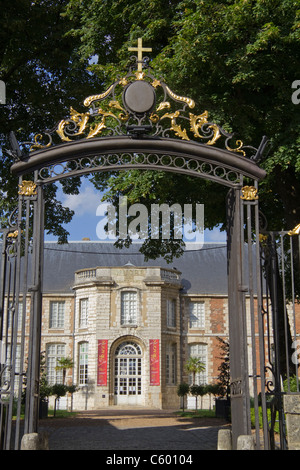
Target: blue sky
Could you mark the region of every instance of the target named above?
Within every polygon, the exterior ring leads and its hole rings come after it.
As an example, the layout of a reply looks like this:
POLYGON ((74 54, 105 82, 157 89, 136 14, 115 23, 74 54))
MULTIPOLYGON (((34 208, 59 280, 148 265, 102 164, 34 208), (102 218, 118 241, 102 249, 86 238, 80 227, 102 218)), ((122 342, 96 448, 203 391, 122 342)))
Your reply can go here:
MULTIPOLYGON (((97 225, 100 221, 101 217, 95 214, 101 201, 102 196, 85 177, 82 181, 81 191, 79 195, 67 195, 62 192, 59 184, 58 199, 62 202, 65 207, 68 207, 73 210, 75 214, 71 223, 64 225, 70 234, 69 241, 79 241, 84 238, 88 238, 92 241, 99 241, 96 231, 97 225)), ((205 230, 204 237, 204 242, 218 242, 222 243, 226 242, 226 234, 216 229, 212 231, 205 230)), ((45 234, 45 241, 54 241, 56 240, 53 236, 45 234)))

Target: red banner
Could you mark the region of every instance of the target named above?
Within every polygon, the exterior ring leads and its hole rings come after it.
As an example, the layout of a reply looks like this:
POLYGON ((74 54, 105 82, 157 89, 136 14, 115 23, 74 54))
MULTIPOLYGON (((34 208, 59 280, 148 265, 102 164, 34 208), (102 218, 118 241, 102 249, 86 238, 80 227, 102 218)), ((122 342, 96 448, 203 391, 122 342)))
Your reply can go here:
POLYGON ((160 385, 160 373, 159 352, 159 340, 149 340, 150 348, 150 384, 151 386, 155 386, 160 385))
POLYGON ((98 355, 97 376, 97 385, 100 386, 106 386, 107 384, 107 358, 108 344, 108 340, 98 340, 98 355))

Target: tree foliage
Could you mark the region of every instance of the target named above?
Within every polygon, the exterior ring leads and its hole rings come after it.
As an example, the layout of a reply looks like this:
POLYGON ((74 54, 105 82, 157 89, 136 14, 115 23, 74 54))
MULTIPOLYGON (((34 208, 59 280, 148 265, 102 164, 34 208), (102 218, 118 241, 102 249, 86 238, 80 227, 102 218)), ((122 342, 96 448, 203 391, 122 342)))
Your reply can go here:
POLYGON ((185 405, 185 398, 186 396, 189 392, 189 384, 188 384, 184 382, 178 384, 177 389, 177 395, 183 399, 182 401, 182 405, 183 411, 184 413, 185 405))
MULTIPOLYGON (((135 45, 138 37, 143 37, 144 45, 152 47, 151 64, 157 77, 162 77, 177 94, 191 97, 196 101, 199 114, 207 109, 210 119, 229 131, 234 131, 245 144, 257 147, 265 134, 271 140, 272 146, 267 158, 260 163, 269 173, 260 186, 260 205, 268 220, 268 229, 291 229, 300 221, 300 166, 299 107, 291 102, 292 84, 298 77, 300 58, 299 38, 300 32, 300 0, 184 0, 179 2, 171 0, 152 0, 146 3, 140 0, 68 0, 19 0, 7 3, 3 2, 3 15, 0 46, 0 78, 7 83, 8 101, 0 120, 2 135, 13 129, 20 140, 27 140, 32 131, 51 127, 73 106, 93 92, 105 89, 118 75, 127 71, 130 54, 127 47, 135 45), (88 65, 92 57, 97 59, 96 63, 88 65)), ((123 172, 116 175, 98 174, 92 178, 96 188, 108 190, 107 197, 113 200, 120 194, 131 194, 135 202, 156 200, 162 202, 199 202, 205 204, 205 224, 208 229, 225 222, 224 200, 227 189, 210 182, 171 174, 144 172, 123 172)), ((55 189, 51 189, 49 195, 50 207, 46 227, 64 239, 66 234, 58 225, 71 219, 72 213, 57 203, 55 189)), ((12 200, 16 182, 9 174, 10 158, 4 157, 1 168, 2 190, 7 196, 5 208, 12 200)), ((65 191, 77 192, 79 182, 65 183, 65 191)), ((156 255, 159 248, 156 244, 151 251, 156 255)), ((150 244, 146 255, 151 255, 150 244)))
POLYGON ((65 385, 66 373, 66 372, 68 369, 72 369, 74 367, 74 363, 71 357, 63 357, 57 360, 57 366, 54 368, 59 371, 61 370, 63 374, 62 381, 63 385, 65 385))
MULTIPOLYGON (((17 179, 10 174, 12 159, 5 149, 9 148, 8 137, 9 131, 14 131, 19 142, 30 141, 33 134, 51 128, 65 115, 69 113, 70 106, 83 100, 85 95, 93 91, 99 80, 87 71, 87 61, 82 60, 78 54, 79 40, 66 34, 75 24, 62 14, 69 3, 65 0, 17 0, 10 2, 0 0, 1 18, 0 45, 0 79, 6 83, 6 104, 0 106, 0 143, 2 147, 2 159, 0 170, 1 191, 0 206, 0 218, 4 224, 7 216, 16 206, 17 188, 17 179)), ((67 232, 61 227, 72 219, 73 212, 63 206, 57 199, 57 188, 53 185, 46 188, 46 229, 59 237, 62 242, 66 240, 67 232)), ((78 191, 79 180, 64 184, 65 192, 70 193, 78 191)))
POLYGON ((205 371, 205 364, 197 357, 192 357, 191 355, 185 365, 186 370, 190 373, 192 374, 192 384, 195 385, 196 379, 196 374, 205 371))
POLYGON ((218 393, 220 396, 228 398, 230 394, 230 368, 229 347, 229 343, 223 340, 222 338, 218 337, 218 340, 220 344, 221 356, 219 357, 222 361, 218 369, 219 373, 217 380, 218 389, 218 393))
MULTIPOLYGON (((291 102, 292 85, 300 68, 300 1, 229 0, 183 1, 179 2, 156 0, 150 2, 118 0, 113 2, 70 0, 67 9, 67 15, 79 23, 79 27, 72 30, 71 34, 81 39, 80 54, 85 59, 94 54, 98 55, 98 63, 91 66, 91 70, 108 83, 125 70, 128 63, 128 46, 132 46, 141 35, 145 44, 153 48, 151 64, 158 76, 162 76, 172 89, 184 96, 190 96, 197 102, 200 112, 208 110, 210 118, 229 131, 234 131, 246 143, 257 147, 265 134, 273 145, 267 157, 261 164, 267 171, 268 176, 262 183, 260 189, 261 208, 267 217, 270 229, 292 229, 300 221, 300 165, 299 108, 291 102)), ((112 200, 118 194, 134 194, 134 201, 155 198, 163 201, 185 201, 189 198, 196 202, 204 202, 206 209, 206 227, 211 228, 225 219, 225 211, 219 210, 219 200, 224 200, 226 190, 212 183, 197 181, 171 174, 150 174, 130 172, 117 174, 112 178, 106 175, 97 175, 94 179, 96 187, 110 189, 109 194, 112 200)))

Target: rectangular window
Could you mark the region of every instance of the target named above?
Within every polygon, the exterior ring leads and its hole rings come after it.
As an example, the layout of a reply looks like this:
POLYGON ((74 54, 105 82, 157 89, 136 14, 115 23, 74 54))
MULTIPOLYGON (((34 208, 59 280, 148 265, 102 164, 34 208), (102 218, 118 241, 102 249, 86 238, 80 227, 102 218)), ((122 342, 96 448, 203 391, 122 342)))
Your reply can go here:
POLYGON ((52 344, 47 346, 47 356, 46 360, 47 368, 47 380, 49 385, 53 385, 57 383, 63 383, 63 370, 55 370, 58 364, 58 360, 65 357, 65 344, 52 344))
POLYGON ((176 326, 176 300, 172 299, 173 300, 167 300, 167 326, 175 328, 176 326))
POLYGON ((133 325, 137 324, 137 293, 135 292, 122 292, 121 297, 121 324, 124 325, 133 325))
MULTIPOLYGON (((201 363, 203 363, 205 367, 205 370, 201 372, 196 373, 195 380, 195 384, 198 385, 202 385, 207 384, 207 344, 196 343, 194 344, 189 345, 189 357, 197 357, 201 363)), ((193 375, 189 373, 189 384, 192 384, 193 380, 193 375)))
POLYGON ((80 299, 80 303, 79 308, 80 308, 79 319, 79 327, 83 328, 88 326, 88 299, 80 299))
POLYGON ((50 304, 50 328, 59 328, 59 329, 64 327, 65 307, 65 302, 63 301, 51 301, 50 304))
POLYGON ((205 303, 203 302, 190 302, 189 317, 189 322, 190 328, 205 328, 205 303))
POLYGON ((80 385, 84 385, 88 383, 88 344, 89 343, 85 342, 79 345, 79 383, 80 385))
POLYGON ((176 383, 176 356, 177 358, 176 351, 176 345, 177 344, 173 343, 172 344, 168 343, 166 347, 166 383, 169 385, 175 385, 176 383))

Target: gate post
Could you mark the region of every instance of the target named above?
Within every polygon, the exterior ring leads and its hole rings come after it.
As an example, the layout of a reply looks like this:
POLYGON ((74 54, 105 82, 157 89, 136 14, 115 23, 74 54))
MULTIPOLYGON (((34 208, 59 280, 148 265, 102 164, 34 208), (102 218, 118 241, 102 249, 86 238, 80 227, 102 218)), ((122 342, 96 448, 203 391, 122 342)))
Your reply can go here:
POLYGON ((240 197, 241 193, 240 189, 233 189, 229 191, 227 199, 227 255, 228 277, 228 297, 229 319, 229 344, 230 366, 230 384, 232 431, 233 449, 237 449, 237 439, 239 435, 248 435, 251 431, 248 372, 247 349, 246 319, 245 304, 245 288, 243 285, 243 238, 242 233, 243 227, 242 206, 240 197))
POLYGON ((42 301, 42 284, 43 262, 44 234, 44 208, 43 189, 41 185, 36 186, 36 198, 34 202, 33 246, 32 253, 32 285, 29 290, 31 296, 30 326, 28 364, 27 386, 25 412, 24 434, 36 433, 38 424, 39 398, 40 357, 41 333, 42 301))

